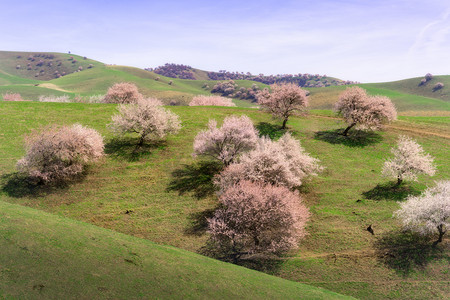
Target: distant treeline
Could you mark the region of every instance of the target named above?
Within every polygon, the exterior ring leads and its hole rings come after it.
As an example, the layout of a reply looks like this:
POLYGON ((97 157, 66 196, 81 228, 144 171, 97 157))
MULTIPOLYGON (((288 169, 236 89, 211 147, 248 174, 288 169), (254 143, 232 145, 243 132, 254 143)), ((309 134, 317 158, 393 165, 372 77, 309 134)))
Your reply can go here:
MULTIPOLYGON (((230 72, 225 70, 221 70, 218 72, 208 72, 207 74, 210 80, 249 80, 266 84, 283 83, 294 83, 302 87, 321 87, 353 84, 358 83, 353 81, 345 81, 328 77, 326 75, 312 74, 289 74, 267 75, 261 74, 257 75, 253 75, 249 72, 246 73, 242 72, 230 72)), ((173 78, 188 79, 195 80, 193 69, 191 66, 179 64, 172 64, 166 63, 165 65, 154 68, 147 68, 146 70, 151 71, 164 76, 173 78)))

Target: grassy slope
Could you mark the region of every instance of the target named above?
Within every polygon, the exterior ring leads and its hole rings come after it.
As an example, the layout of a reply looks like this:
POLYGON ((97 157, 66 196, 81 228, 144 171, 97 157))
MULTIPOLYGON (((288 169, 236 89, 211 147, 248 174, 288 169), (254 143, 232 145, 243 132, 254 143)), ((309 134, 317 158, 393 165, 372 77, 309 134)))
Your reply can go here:
MULTIPOLYGON (((415 112, 421 114, 427 111, 433 111, 437 114, 442 114, 446 115, 446 111, 450 111, 450 103, 443 100, 415 95, 389 89, 377 87, 371 84, 360 84, 358 85, 367 90, 370 95, 383 95, 391 98, 400 113, 408 113, 415 112)), ((334 103, 338 100, 339 94, 343 92, 346 88, 345 86, 340 86, 338 87, 316 88, 311 88, 307 89, 311 92, 310 101, 310 108, 315 109, 331 109, 334 103)))
POLYGON ((22 52, 0 51, 0 70, 5 73, 11 75, 23 78, 42 81, 50 80, 55 78, 54 73, 57 70, 61 75, 64 71, 67 75, 74 72, 81 66, 85 71, 88 67, 91 63, 94 67, 94 68, 103 66, 103 63, 89 59, 85 59, 81 56, 72 54, 43 52, 22 52), (54 55, 54 59, 49 59, 41 57, 35 57, 35 61, 28 60, 29 56, 35 54, 50 54, 54 55), (41 66, 35 65, 42 59, 45 63, 41 66), (26 69, 29 62, 31 65, 31 70, 26 69), (71 56, 78 62, 72 63, 71 56), (53 66, 47 66, 47 63, 51 61, 53 66), (21 66, 21 69, 16 69, 17 64, 21 66), (60 66, 58 66, 58 62, 62 62, 60 66), (40 76, 35 76, 37 72, 40 76), (39 72, 43 69, 43 73, 39 72))
POLYGON ((377 83, 365 84, 365 86, 377 88, 389 89, 405 93, 410 94, 418 95, 426 97, 439 99, 447 101, 450 101, 450 75, 441 75, 439 76, 434 76, 433 79, 428 82, 424 85, 419 85, 422 78, 412 78, 398 81, 381 83, 377 83), (445 85, 443 89, 438 90, 434 91, 433 88, 437 82, 441 82, 445 85))
MULTIPOLYGON (((195 167, 194 160, 191 156, 193 139, 197 132, 205 127, 209 118, 216 118, 219 122, 228 114, 248 114, 266 134, 274 129, 270 116, 255 110, 235 108, 191 107, 171 107, 173 111, 181 116, 184 128, 178 135, 170 137, 166 143, 150 146, 136 155, 132 155, 133 145, 114 141, 105 126, 116 109, 114 105, 101 105, 42 103, 0 103, 1 113, 7 117, 0 120, 2 131, 0 138, 0 173, 4 174, 0 198, 5 201, 30 206, 157 242, 197 252, 204 244, 207 238, 203 225, 205 216, 217 205, 213 195, 198 199, 193 193, 188 192, 180 195, 177 191, 168 191, 171 182, 178 178, 171 175, 173 171, 189 171, 186 166, 195 167), (106 137, 108 158, 81 182, 53 191, 34 190, 14 180, 14 164, 24 154, 19 136, 43 124, 80 122, 98 129, 106 137), (132 214, 125 214, 126 210, 132 210, 132 214)), ((377 191, 376 185, 388 182, 380 176, 383 161, 390 156, 389 150, 396 142, 398 134, 407 134, 417 139, 424 149, 435 157, 438 171, 434 178, 420 176, 420 183, 411 184, 408 192, 418 193, 437 179, 450 178, 450 163, 447 150, 450 143, 448 138, 423 133, 435 132, 449 136, 448 118, 420 118, 408 117, 393 125, 397 126, 379 134, 364 136, 361 142, 342 141, 332 131, 345 125, 334 119, 311 115, 305 118, 293 118, 288 124, 307 151, 321 160, 326 169, 320 176, 305 184, 301 191, 313 214, 308 230, 310 234, 301 244, 299 250, 290 254, 287 260, 276 260, 260 267, 268 272, 285 278, 307 283, 361 298, 423 298, 444 297, 449 294, 448 275, 448 237, 437 253, 409 241, 398 249, 409 247, 408 253, 396 252, 376 245, 390 238, 401 244, 402 240, 398 235, 399 225, 392 217, 392 212, 399 207, 392 195, 379 190, 380 200, 368 199, 363 193, 377 191), (372 223, 376 233, 373 237, 364 229, 372 223), (405 261, 407 256, 412 255, 411 260, 405 261), (436 121, 441 127, 435 129, 436 121)), ((184 184, 189 184, 197 178, 191 172, 184 184)))
POLYGON ((48 214, 41 211, 7 203, 0 201, 0 248, 2 252, 0 259, 0 295, 7 298, 77 299, 82 298, 96 299, 100 298, 131 299, 139 298, 202 299, 229 299, 233 298, 262 299, 348 299, 335 293, 275 277, 234 265, 225 263, 169 246, 156 245, 150 241, 129 236, 80 222, 48 214))

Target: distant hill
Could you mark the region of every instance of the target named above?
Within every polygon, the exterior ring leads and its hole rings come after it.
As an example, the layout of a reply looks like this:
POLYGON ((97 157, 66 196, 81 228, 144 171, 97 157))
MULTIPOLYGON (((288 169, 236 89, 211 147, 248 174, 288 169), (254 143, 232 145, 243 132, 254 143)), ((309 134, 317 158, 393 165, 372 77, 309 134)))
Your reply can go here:
MULTIPOLYGON (((255 80, 254 75, 235 72, 209 72, 182 65, 167 64, 165 69, 172 76, 180 77, 180 72, 187 72, 184 77, 192 77, 196 80, 189 79, 171 78, 154 72, 158 70, 147 70, 125 66, 109 65, 77 55, 70 54, 39 52, 12 52, 0 51, 0 100, 3 93, 19 93, 24 99, 37 100, 40 95, 47 96, 51 95, 58 96, 66 95, 72 98, 79 96, 104 95, 110 86, 118 82, 134 82, 145 96, 160 98, 165 104, 178 105, 187 105, 194 95, 202 94, 207 95, 213 92, 230 97, 240 106, 254 106, 254 94, 260 89, 267 87, 267 83, 283 78, 290 79, 289 75, 266 76, 255 80), (211 80, 210 77, 219 78, 224 80, 211 80), (232 87, 230 93, 227 87, 232 87), (28 71, 28 64, 32 66, 28 71), (238 78, 251 78, 242 80, 238 78)), ((422 78, 413 78, 394 82, 358 84, 372 94, 378 94, 390 97, 394 102, 399 112, 422 111, 433 111, 448 112, 450 108, 450 76, 436 76, 425 84, 420 84, 422 78), (437 90, 433 90, 433 86, 438 82, 443 82, 444 88, 437 90)), ((337 100, 339 95, 346 87, 345 83, 339 83, 339 79, 317 75, 313 75, 306 83, 302 81, 306 89, 311 92, 310 101, 310 109, 330 109, 337 100), (329 84, 334 81, 336 85, 329 84)), ((296 74, 301 76, 292 76, 293 80, 303 80, 311 76, 307 74, 296 74)))
POLYGON ((10 76, 16 76, 22 78, 45 81, 64 76, 73 73, 104 65, 102 63, 89 59, 86 57, 70 54, 42 52, 20 52, 0 51, 0 73, 7 74, 10 76))
POLYGON ((338 86, 358 83, 352 81, 344 80, 317 74, 289 74, 267 75, 262 74, 254 75, 248 72, 229 72, 225 70, 221 70, 218 72, 204 71, 195 69, 190 66, 180 64, 166 63, 165 65, 154 68, 147 68, 146 70, 168 77, 173 78, 196 80, 248 80, 263 83, 268 85, 276 83, 294 83, 302 87, 315 87, 338 86))
POLYGON ((450 102, 450 75, 437 75, 439 76, 433 76, 433 78, 422 85, 421 81, 424 77, 419 77, 402 80, 398 81, 381 83, 375 83, 365 84, 365 86, 370 87, 388 89, 410 94, 418 95, 426 97, 439 99, 444 100, 450 102), (439 82, 444 83, 444 87, 440 89, 436 89, 433 87, 439 82))

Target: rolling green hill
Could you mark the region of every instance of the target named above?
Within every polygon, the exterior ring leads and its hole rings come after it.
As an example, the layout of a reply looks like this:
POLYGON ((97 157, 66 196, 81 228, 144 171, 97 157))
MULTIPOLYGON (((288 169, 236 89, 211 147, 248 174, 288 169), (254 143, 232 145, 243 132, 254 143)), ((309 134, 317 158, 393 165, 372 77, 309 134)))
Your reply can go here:
POLYGON ((145 298, 172 299, 300 299, 346 299, 350 298, 322 289, 286 280, 230 264, 225 263, 169 246, 158 245, 146 240, 129 236, 84 223, 52 215, 41 211, 7 203, 0 201, 0 250, 0 297, 5 298, 62 299, 141 299, 145 298))
MULTIPOLYGON (((134 151, 133 136, 117 141, 106 127, 116 110, 116 105, 106 104, 15 102, 0 102, 0 109, 4 117, 0 119, 0 201, 32 207, 55 215, 67 217, 161 244, 168 245, 194 252, 201 252, 208 238, 204 222, 217 205, 216 197, 207 181, 198 179, 211 178, 211 171, 192 157, 192 146, 195 135, 206 127, 209 119, 214 118, 220 123, 229 114, 248 114, 262 134, 275 136, 280 134, 277 124, 269 115, 255 109, 181 106, 168 108, 180 116, 183 127, 179 134, 169 137, 165 143, 149 144, 138 152, 134 151), (21 136, 46 124, 72 124, 76 122, 96 128, 105 138, 107 155, 101 164, 92 169, 82 181, 52 189, 30 186, 15 173, 15 164, 24 154, 21 136)), ((313 157, 318 158, 326 169, 319 176, 305 182, 299 192, 313 214, 307 229, 309 234, 300 244, 298 249, 283 257, 243 261, 243 265, 261 270, 272 275, 363 299, 421 299, 444 298, 450 293, 448 282, 449 238, 436 248, 431 247, 432 240, 425 240, 403 233, 399 224, 392 215, 406 195, 419 193, 439 179, 448 179, 450 175, 450 163, 447 150, 450 145, 449 118, 437 117, 403 117, 382 132, 370 134, 358 133, 359 137, 344 139, 335 133, 346 125, 330 116, 330 111, 313 111, 309 116, 291 118, 288 123, 290 131, 313 157), (401 133, 415 138, 434 158, 438 171, 435 177, 419 176, 419 183, 407 183, 404 189, 392 192, 389 187, 389 180, 381 176, 381 168, 401 133), (372 223, 376 235, 368 234, 366 227, 372 223)), ((96 272, 110 273, 112 261, 118 263, 118 270, 124 273, 137 265, 147 269, 143 254, 150 243, 139 240, 148 245, 138 251, 125 252, 112 242, 113 258, 105 257, 105 267, 96 272), (139 257, 134 257, 130 252, 139 253, 139 257)), ((7 263, 0 262, 0 282, 13 286, 21 285, 17 270, 29 270, 26 255, 7 263)), ((25 255, 19 247, 31 248, 34 238, 38 246, 45 242, 50 250, 60 239, 48 238, 31 231, 30 235, 19 240, 10 239, 5 241, 12 253, 25 255)), ((9 230, 19 232, 16 236, 26 235, 28 231, 23 228, 29 221, 30 230, 51 230, 46 227, 40 228, 24 214, 24 219, 1 219, 9 230)), ((92 263, 95 267, 97 254, 93 254, 92 260, 74 261, 79 267, 92 263)), ((103 251, 111 239, 101 237, 98 251, 103 251)), ((97 287, 102 287, 100 279, 93 275, 87 278, 97 287)), ((90 232, 86 226, 61 232, 90 232)), ((46 283, 33 281, 33 285, 45 292, 46 283)), ((74 242, 70 242, 70 251, 85 249, 74 242)), ((48 263, 48 270, 56 270, 62 259, 53 265, 48 263)), ((138 269, 136 277, 146 278, 143 269, 138 269)), ((186 263, 187 269, 196 269, 198 265, 186 263)), ((55 271, 56 283, 64 280, 55 271)), ((189 273, 182 273, 180 280, 189 277, 189 273)), ((184 264, 184 260, 179 257, 172 259, 184 264)), ((121 235, 116 235, 119 240, 126 239, 121 235)), ((55 217, 55 223, 64 222, 55 217)), ((93 242, 86 247, 95 248, 93 242)), ((199 283, 202 287, 211 283, 199 283)), ((42 257, 49 257, 37 252, 42 257)))
POLYGON ((368 87, 379 88, 383 89, 392 90, 409 94, 418 95, 430 98, 434 98, 450 102, 450 75, 442 75, 440 76, 433 76, 433 78, 425 84, 421 85, 420 83, 422 78, 412 78, 398 81, 382 83, 375 83, 365 84, 364 86, 368 87), (434 85, 438 82, 444 83, 444 89, 434 90, 434 85))
MULTIPOLYGON (((105 94, 108 88, 115 83, 125 81, 135 83, 145 96, 160 98, 165 104, 186 105, 196 94, 210 94, 210 89, 203 88, 204 84, 213 87, 217 81, 208 80, 207 72, 193 68, 194 75, 199 80, 188 80, 169 78, 141 69, 126 66, 106 65, 83 57, 70 54, 52 53, 14 52, 0 51, 0 95, 7 93, 20 93, 24 99, 37 100, 40 95, 53 95, 58 96, 67 95, 73 99, 76 95, 87 96, 105 94), (55 79, 55 71, 68 74, 55 79), (45 61, 43 65, 39 67, 35 66, 41 60, 45 61), (25 68, 31 62, 32 70, 25 68), (35 78, 36 72, 45 71, 35 78), (81 65, 82 71, 76 72, 81 65), (51 67, 47 64, 52 61, 51 67), (35 61, 30 61, 31 56, 35 61), (71 63, 76 60, 75 64, 71 63)), ((406 115, 428 115, 432 110, 437 115, 447 116, 450 109, 450 76, 435 76, 431 81, 424 85, 419 85, 421 78, 413 78, 394 82, 366 84, 358 84, 372 94, 378 94, 390 97, 396 105, 398 111, 406 115), (446 85, 442 90, 433 91, 433 86, 438 81, 442 82, 446 85)), ((310 103, 310 109, 331 109, 346 86, 332 86, 321 88, 306 88, 311 92, 310 103)), ((235 80, 239 87, 250 88, 255 82, 245 80, 235 80)), ((254 106, 250 102, 237 100, 238 106, 254 106)), ((267 86, 260 83, 256 83, 262 88, 267 86)))

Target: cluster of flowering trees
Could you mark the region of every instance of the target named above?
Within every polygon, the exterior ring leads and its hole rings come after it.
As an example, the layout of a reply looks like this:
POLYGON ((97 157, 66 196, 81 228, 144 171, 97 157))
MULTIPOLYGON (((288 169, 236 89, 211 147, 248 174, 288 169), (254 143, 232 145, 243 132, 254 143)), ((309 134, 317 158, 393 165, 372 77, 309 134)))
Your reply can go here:
POLYGON ((258 133, 249 118, 245 116, 238 117, 231 116, 225 118, 222 127, 218 128, 216 121, 211 119, 206 130, 199 132, 194 141, 194 156, 209 156, 223 163, 224 167, 223 171, 215 177, 214 182, 218 189, 220 207, 208 221, 208 229, 211 236, 211 240, 220 252, 228 253, 234 260, 245 254, 262 253, 279 253, 296 247, 300 239, 305 236, 305 225, 309 217, 309 212, 295 188, 301 185, 303 179, 307 176, 316 175, 322 168, 318 165, 318 160, 309 156, 295 139, 290 134, 286 134, 277 141, 272 141, 266 137, 258 137, 258 133))
MULTIPOLYGON (((95 130, 78 124, 70 126, 50 126, 38 132, 34 132, 25 138, 26 146, 26 155, 17 162, 17 170, 41 184, 51 184, 70 180, 84 172, 87 166, 99 160, 104 154, 104 145, 102 136, 95 130)), ((133 84, 119 83, 110 88, 107 96, 110 102, 121 103, 118 107, 119 113, 113 116, 110 126, 113 132, 122 137, 126 133, 134 133, 139 135, 137 146, 141 146, 145 141, 151 141, 164 138, 167 134, 176 133, 180 129, 181 124, 178 116, 163 108, 161 102, 156 99, 144 99, 133 84)))

